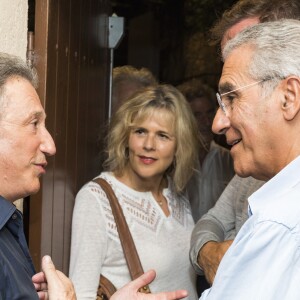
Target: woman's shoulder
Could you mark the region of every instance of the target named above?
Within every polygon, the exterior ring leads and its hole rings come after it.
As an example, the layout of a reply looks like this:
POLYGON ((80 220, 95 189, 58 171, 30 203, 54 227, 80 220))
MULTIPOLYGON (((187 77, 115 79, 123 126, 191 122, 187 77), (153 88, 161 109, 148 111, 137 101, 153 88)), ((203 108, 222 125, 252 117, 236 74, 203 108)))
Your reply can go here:
POLYGON ((112 176, 110 173, 106 172, 102 172, 101 174, 97 176, 92 180, 83 185, 76 195, 76 202, 88 199, 96 199, 100 200, 105 199, 107 198, 105 193, 101 186, 96 182, 94 180, 98 178, 102 178, 106 180, 110 185, 112 176))

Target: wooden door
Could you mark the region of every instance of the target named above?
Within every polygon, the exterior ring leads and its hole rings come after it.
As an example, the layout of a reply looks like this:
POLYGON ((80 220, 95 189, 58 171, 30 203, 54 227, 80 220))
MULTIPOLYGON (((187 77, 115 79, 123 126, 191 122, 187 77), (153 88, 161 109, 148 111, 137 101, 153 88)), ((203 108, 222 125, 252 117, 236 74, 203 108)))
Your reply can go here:
POLYGON ((109 4, 107 0, 36 0, 35 9, 35 44, 36 66, 40 79, 38 92, 44 105, 47 116, 46 125, 56 144, 57 150, 55 157, 48 158, 47 174, 43 176, 40 193, 31 197, 30 202, 29 227, 29 245, 35 266, 39 270, 41 257, 46 254, 51 255, 58 269, 67 274, 69 266, 71 219, 75 196, 80 187, 89 180, 100 173, 102 161, 100 135, 104 130, 107 116, 109 77, 109 50, 107 49, 109 4))

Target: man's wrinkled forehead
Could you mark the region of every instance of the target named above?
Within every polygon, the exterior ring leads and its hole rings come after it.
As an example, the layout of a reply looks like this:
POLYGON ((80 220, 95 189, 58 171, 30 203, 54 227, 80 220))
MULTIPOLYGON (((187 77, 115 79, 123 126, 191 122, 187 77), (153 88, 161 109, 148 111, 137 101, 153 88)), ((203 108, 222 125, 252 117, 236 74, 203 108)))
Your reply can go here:
POLYGON ((223 49, 227 42, 232 39, 239 33, 243 30, 247 28, 256 24, 260 23, 259 17, 250 17, 252 18, 247 18, 243 19, 237 23, 235 24, 226 31, 221 42, 221 48, 223 49))
POLYGON ((250 76, 249 70, 251 62, 253 58, 254 50, 251 44, 244 44, 237 47, 232 50, 228 55, 225 60, 223 65, 221 77, 219 81, 219 91, 221 94, 230 92, 248 83, 252 80, 252 76, 250 76))

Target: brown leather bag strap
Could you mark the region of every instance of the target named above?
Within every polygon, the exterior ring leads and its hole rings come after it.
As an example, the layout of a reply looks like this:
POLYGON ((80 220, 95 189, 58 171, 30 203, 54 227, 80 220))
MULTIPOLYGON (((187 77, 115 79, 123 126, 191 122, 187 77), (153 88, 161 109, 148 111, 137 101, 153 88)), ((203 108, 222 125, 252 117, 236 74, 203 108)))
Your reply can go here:
POLYGON ((102 178, 97 178, 93 181, 100 185, 106 194, 111 206, 117 228, 124 253, 130 274, 132 279, 135 279, 144 273, 137 251, 125 218, 121 207, 117 198, 110 185, 107 181, 102 178))
POLYGON ((117 291, 115 287, 106 277, 101 274, 100 275, 100 280, 98 289, 97 294, 97 300, 99 299, 103 300, 108 299, 117 291), (100 288, 100 293, 99 291, 100 288))

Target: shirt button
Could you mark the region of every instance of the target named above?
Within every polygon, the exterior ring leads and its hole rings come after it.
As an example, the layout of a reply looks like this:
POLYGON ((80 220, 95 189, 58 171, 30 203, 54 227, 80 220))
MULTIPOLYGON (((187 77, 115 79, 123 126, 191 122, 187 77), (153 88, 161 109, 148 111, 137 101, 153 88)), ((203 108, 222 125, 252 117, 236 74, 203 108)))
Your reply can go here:
POLYGON ((17 218, 17 214, 13 214, 12 217, 13 220, 16 220, 17 218))

